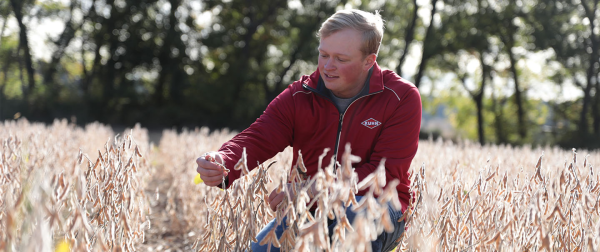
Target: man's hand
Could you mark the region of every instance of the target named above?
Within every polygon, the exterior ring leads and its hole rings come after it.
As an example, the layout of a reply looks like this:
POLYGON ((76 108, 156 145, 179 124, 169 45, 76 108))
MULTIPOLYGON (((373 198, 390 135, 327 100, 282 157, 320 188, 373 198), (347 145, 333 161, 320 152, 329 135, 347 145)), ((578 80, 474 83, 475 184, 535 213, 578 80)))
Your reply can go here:
MULTIPOLYGON (((275 188, 271 193, 269 196, 268 201, 270 208, 274 211, 276 211, 278 205, 284 200, 286 193, 282 190, 281 192, 277 193, 277 188, 275 188)), ((317 192, 316 187, 316 183, 312 183, 311 187, 307 190, 309 191, 308 195, 316 195, 317 192)), ((291 199, 294 199, 295 195, 292 190, 292 186, 291 183, 287 183, 287 190, 291 199)))
MULTIPOLYGON (((278 205, 282 202, 285 197, 286 194, 285 191, 277 192, 277 188, 275 188, 270 194, 268 199, 269 207, 275 212, 277 208, 278 205)), ((287 187, 289 190, 290 188, 289 183, 287 187)), ((293 195, 290 195, 290 197, 293 197, 293 195)), ((292 194, 291 190, 289 193, 292 194)))
POLYGON ((228 171, 224 170, 222 165, 224 162, 222 158, 218 152, 208 152, 203 155, 196 160, 197 165, 198 163, 197 171, 200 175, 205 184, 209 186, 215 186, 219 185, 223 182, 223 178, 228 175, 228 171))

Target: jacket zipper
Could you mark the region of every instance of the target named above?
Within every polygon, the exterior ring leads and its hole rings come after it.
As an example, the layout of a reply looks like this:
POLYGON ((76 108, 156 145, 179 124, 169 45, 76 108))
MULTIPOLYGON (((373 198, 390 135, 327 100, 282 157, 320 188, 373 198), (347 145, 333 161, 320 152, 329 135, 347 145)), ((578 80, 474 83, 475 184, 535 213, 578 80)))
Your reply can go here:
MULTIPOLYGON (((341 139, 341 135, 343 123, 343 119, 345 114, 352 104, 358 100, 362 98, 376 94, 380 93, 383 91, 379 91, 374 93, 369 94, 359 97, 350 103, 343 113, 340 116, 339 122, 338 125, 338 133, 336 139, 334 157, 335 157, 334 162, 334 173, 337 167, 337 159, 338 155, 339 143, 341 139)), ((330 100, 332 103, 334 102, 330 100)))
MULTIPOLYGON (((337 167, 337 159, 339 143, 341 138, 341 134, 343 123, 343 119, 345 114, 352 104, 358 100, 362 98, 376 94, 383 92, 383 90, 361 96, 356 99, 349 104, 342 114, 340 114, 338 125, 338 129, 336 139, 334 154, 335 159, 334 160, 334 173, 337 167)), ((303 84, 303 87, 323 97, 327 100, 328 100, 335 105, 335 103, 328 97, 327 96, 320 93, 316 90, 312 88, 305 84, 303 84)))

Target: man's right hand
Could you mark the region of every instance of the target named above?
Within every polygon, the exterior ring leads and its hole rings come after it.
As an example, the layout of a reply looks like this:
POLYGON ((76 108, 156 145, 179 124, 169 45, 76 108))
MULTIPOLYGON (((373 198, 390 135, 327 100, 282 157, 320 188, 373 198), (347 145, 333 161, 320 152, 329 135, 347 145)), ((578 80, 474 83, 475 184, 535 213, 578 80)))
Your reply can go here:
POLYGON ((200 175, 205 184, 209 186, 215 186, 219 185, 223 182, 223 178, 229 174, 223 168, 224 161, 218 152, 208 152, 203 155, 196 160, 197 165, 198 163, 197 171, 200 175))

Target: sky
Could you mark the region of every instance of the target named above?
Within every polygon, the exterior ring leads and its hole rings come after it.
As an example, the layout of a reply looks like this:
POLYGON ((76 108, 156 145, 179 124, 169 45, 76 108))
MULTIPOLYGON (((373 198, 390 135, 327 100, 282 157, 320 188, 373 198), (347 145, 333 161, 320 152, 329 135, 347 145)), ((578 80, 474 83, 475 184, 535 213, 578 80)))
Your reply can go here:
MULTIPOLYGON (((45 20, 43 23, 35 22, 30 23, 28 27, 28 35, 30 47, 32 52, 32 56, 36 59, 50 59, 52 52, 50 48, 46 44, 47 38, 49 37, 56 38, 64 29, 64 23, 59 20, 51 21, 53 20, 45 20)), ((4 35, 12 33, 16 33, 19 31, 17 21, 12 15, 7 25, 4 35)))
MULTIPOLYGON (((517 67, 528 75, 528 84, 527 98, 532 99, 540 99, 545 101, 554 100, 562 101, 575 99, 582 96, 583 92, 572 84, 568 82, 561 86, 557 85, 546 80, 544 76, 549 76, 558 66, 552 63, 547 63, 547 59, 553 56, 553 51, 531 52, 517 48, 515 51, 524 56, 518 62, 517 67)), ((48 38, 55 38, 64 30, 64 23, 60 20, 52 20, 44 19, 43 21, 37 20, 27 20, 29 41, 33 58, 49 60, 53 49, 47 45, 48 38)), ((418 42, 412 44, 410 52, 403 67, 403 76, 410 80, 415 74, 420 61, 421 51, 422 46, 418 42)), ((424 79, 420 88, 421 93, 434 95, 441 90, 449 88, 453 84, 454 74, 444 74, 433 85, 429 79, 424 79)), ((422 20, 429 20, 429 11, 430 5, 428 0, 417 0, 418 4, 422 7, 418 13, 422 20)), ((468 72, 475 73, 480 66, 476 58, 464 58, 464 66, 468 72)), ((18 26, 15 18, 11 15, 4 35, 18 32, 18 26)), ((211 22, 210 12, 198 13, 197 23, 207 24, 211 22)), ((502 78, 495 78, 497 86, 502 87, 512 86, 502 82, 510 81, 502 78)), ((291 0, 289 8, 298 8, 299 1, 291 0)), ((201 12, 201 4, 192 5, 194 11, 201 12)), ((475 86, 475 80, 470 78, 467 82, 467 86, 475 86)), ((70 4, 68 0, 52 0, 56 2, 60 2, 66 5, 70 4)), ((503 92, 509 95, 513 92, 509 88, 504 88, 503 92)), ((71 47, 78 46, 76 42, 71 42, 71 47)))

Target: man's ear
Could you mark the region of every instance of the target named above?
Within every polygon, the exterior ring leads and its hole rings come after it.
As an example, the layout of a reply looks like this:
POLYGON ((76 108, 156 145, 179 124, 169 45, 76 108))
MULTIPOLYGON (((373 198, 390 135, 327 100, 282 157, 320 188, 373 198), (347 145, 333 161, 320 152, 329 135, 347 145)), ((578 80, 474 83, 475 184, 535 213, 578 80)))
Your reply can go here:
POLYGON ((377 57, 375 53, 373 53, 368 55, 367 55, 364 62, 365 62, 364 67, 367 71, 369 69, 375 64, 376 60, 377 57))

